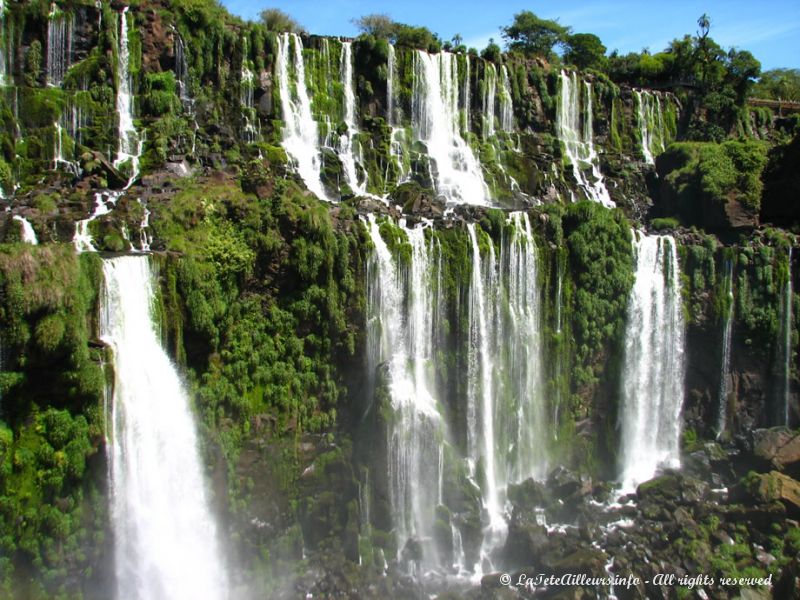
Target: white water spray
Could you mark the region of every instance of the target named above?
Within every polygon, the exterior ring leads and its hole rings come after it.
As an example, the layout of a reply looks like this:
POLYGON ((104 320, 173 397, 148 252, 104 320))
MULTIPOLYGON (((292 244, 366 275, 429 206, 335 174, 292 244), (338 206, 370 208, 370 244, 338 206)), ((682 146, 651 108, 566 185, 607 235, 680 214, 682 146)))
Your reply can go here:
POLYGON ((127 17, 128 7, 124 7, 119 16, 118 58, 117 69, 117 87, 116 104, 118 123, 118 147, 117 156, 113 163, 116 168, 129 161, 130 169, 129 187, 138 175, 139 160, 142 150, 142 144, 133 122, 133 98, 131 90, 131 77, 129 67, 130 59, 128 41, 128 22, 127 17))
POLYGON ((452 54, 444 52, 434 55, 417 50, 414 63, 415 73, 412 101, 414 130, 418 139, 425 143, 432 164, 437 192, 444 195, 449 203, 463 203, 481 205, 491 204, 489 190, 484 180, 480 163, 469 146, 459 133, 458 88, 458 78, 457 63, 452 54))
POLYGON ((320 176, 321 161, 317 123, 313 119, 305 78, 305 68, 302 53, 302 41, 296 34, 284 33, 278 37, 278 53, 276 68, 279 84, 284 125, 282 144, 308 189, 322 199, 330 200, 323 188, 320 176), (290 62, 290 52, 293 45, 294 51, 290 62))
POLYGON ((559 101, 557 107, 556 126, 559 139, 563 142, 564 150, 571 163, 574 177, 587 198, 608 207, 614 206, 604 182, 599 166, 599 159, 593 145, 593 125, 592 88, 588 82, 583 82, 584 99, 581 103, 579 82, 575 71, 569 75, 564 71, 561 72, 559 101), (591 179, 587 176, 586 171, 591 171, 591 179))
POLYGON ((210 510, 189 399, 179 376, 159 342, 150 311, 155 298, 148 258, 126 256, 103 261, 105 283, 100 327, 102 340, 112 348, 115 379, 113 398, 111 448, 111 517, 113 526, 118 598, 144 600, 213 600, 227 598, 227 583, 217 542, 217 527, 210 510))
POLYGON ((676 468, 680 466, 679 440, 681 428, 681 413, 684 395, 685 353, 685 330, 681 297, 679 265, 675 240, 670 236, 653 236, 635 232, 636 279, 628 302, 621 413, 622 424, 621 455, 621 482, 624 491, 631 491, 640 483, 652 478, 660 467, 676 468))

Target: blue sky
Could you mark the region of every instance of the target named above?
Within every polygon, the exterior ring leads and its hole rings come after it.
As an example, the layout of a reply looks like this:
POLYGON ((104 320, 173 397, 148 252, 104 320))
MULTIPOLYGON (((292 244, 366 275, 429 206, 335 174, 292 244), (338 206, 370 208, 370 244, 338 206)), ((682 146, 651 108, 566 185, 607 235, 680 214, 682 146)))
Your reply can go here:
POLYGON ((695 32, 697 18, 705 12, 712 17, 711 36, 725 48, 732 46, 749 50, 761 61, 763 69, 782 67, 800 68, 800 0, 708 0, 704 2, 681 0, 647 2, 627 0, 544 1, 534 0, 400 0, 395 2, 360 0, 268 0, 264 4, 243 0, 221 0, 233 14, 252 19, 265 7, 279 8, 290 14, 312 33, 328 35, 354 36, 357 32, 350 19, 375 12, 388 13, 394 20, 414 25, 425 25, 446 40, 459 32, 468 45, 482 50, 491 36, 501 43, 499 27, 511 23, 514 13, 529 9, 541 17, 558 18, 560 23, 572 27, 574 32, 588 32, 597 34, 609 50, 618 49, 623 53, 648 48, 654 52, 662 50, 671 39, 695 32))

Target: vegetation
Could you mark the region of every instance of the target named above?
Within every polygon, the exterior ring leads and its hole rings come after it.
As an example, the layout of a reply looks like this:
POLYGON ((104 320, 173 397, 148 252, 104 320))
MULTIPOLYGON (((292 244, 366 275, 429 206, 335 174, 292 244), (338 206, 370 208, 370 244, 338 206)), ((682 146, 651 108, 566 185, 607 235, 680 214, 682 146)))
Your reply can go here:
POLYGON ((530 56, 550 57, 554 47, 565 43, 570 28, 561 25, 556 21, 543 19, 530 11, 524 10, 514 15, 514 19, 511 25, 502 28, 504 38, 508 41, 509 49, 513 51, 518 51, 530 56))
POLYGON ((293 33, 300 33, 304 29, 295 19, 285 12, 276 8, 269 8, 261 11, 259 15, 261 21, 267 30, 278 33, 288 32, 293 33))
POLYGON ((731 140, 721 144, 684 142, 671 144, 660 160, 660 171, 677 199, 679 209, 688 222, 703 223, 698 212, 703 210, 704 202, 715 207, 734 200, 742 203, 747 208, 756 213, 760 207, 763 184, 761 176, 767 161, 767 148, 764 143, 752 140, 744 141, 731 140))
POLYGON ((761 73, 759 80, 753 86, 750 92, 751 97, 767 99, 800 102, 800 69, 773 69, 761 73))
POLYGON ((592 69, 600 71, 605 71, 607 63, 606 55, 606 48, 602 43, 599 37, 593 34, 587 33, 578 33, 569 35, 565 38, 565 49, 564 58, 565 62, 574 65, 580 69, 592 69))

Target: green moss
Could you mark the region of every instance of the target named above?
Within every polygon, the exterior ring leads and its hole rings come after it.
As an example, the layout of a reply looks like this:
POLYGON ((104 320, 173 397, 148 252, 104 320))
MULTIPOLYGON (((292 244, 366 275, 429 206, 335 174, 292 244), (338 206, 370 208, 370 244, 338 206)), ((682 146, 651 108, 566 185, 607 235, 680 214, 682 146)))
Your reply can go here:
POLYGON ((651 226, 655 231, 672 230, 677 229, 680 225, 679 221, 675 218, 668 217, 666 218, 656 218, 651 221, 651 226))
POLYGON ((723 204, 734 198, 740 201, 751 210, 756 211, 760 208, 762 188, 761 174, 767 162, 766 145, 757 141, 728 141, 721 144, 684 142, 673 144, 667 149, 668 156, 662 161, 667 167, 662 174, 667 182, 675 191, 685 214, 694 214, 699 198, 703 196, 713 203, 723 204))

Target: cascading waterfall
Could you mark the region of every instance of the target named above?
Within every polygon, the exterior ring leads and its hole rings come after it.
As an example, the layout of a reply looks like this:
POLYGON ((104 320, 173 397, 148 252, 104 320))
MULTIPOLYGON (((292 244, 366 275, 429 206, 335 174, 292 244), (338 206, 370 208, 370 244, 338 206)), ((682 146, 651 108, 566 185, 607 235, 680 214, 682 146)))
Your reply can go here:
POLYGON ((255 73, 253 73, 251 61, 249 60, 248 53, 247 37, 243 37, 242 61, 240 73, 240 100, 243 123, 243 136, 246 141, 251 142, 256 140, 258 136, 257 124, 258 120, 254 106, 255 73))
POLYGON ((174 68, 175 78, 178 86, 179 96, 185 109, 191 111, 193 105, 193 101, 189 85, 189 74, 188 63, 186 54, 187 50, 183 40, 178 32, 174 30, 174 45, 175 61, 174 68))
POLYGON ((497 278, 497 268, 494 245, 489 242, 489 254, 486 261, 482 260, 475 224, 471 223, 467 226, 472 248, 472 276, 469 295, 470 337, 468 369, 467 411, 468 419, 468 450, 472 459, 480 459, 483 470, 483 492, 484 504, 489 517, 489 537, 497 537, 505 530, 496 465, 495 422, 493 378, 494 372, 493 358, 494 322, 489 310, 499 305, 496 298, 497 278))
POLYGON ((4 86, 8 84, 8 78, 9 66, 7 58, 8 46, 6 36, 6 31, 5 14, 6 10, 5 5, 5 0, 0 0, 0 86, 4 86))
POLYGON ((33 245, 38 245, 38 240, 31 224, 27 219, 19 215, 14 215, 13 220, 20 222, 21 232, 21 242, 33 245))
POLYGON ((395 107, 395 98, 394 81, 396 77, 396 60, 395 49, 393 45, 389 43, 388 47, 387 70, 387 122, 389 126, 393 127, 395 123, 394 109, 395 107))
POLYGON ((503 396, 513 399, 511 410, 495 409, 501 420, 501 427, 511 435, 508 446, 514 449, 508 455, 505 486, 508 482, 517 482, 532 477, 542 479, 546 472, 547 459, 545 426, 546 420, 541 335, 542 327, 540 285, 538 278, 538 254, 528 214, 523 212, 510 213, 509 220, 513 227, 512 238, 504 239, 502 263, 502 288, 506 294, 508 310, 497 338, 500 349, 505 345, 506 354, 496 353, 506 359, 503 380, 508 389, 503 396))
POLYGON ((782 411, 782 424, 788 426, 789 422, 790 383, 791 371, 792 341, 792 328, 793 312, 792 308, 793 298, 792 265, 792 260, 793 250, 790 245, 788 252, 788 261, 787 280, 784 289, 782 325, 780 329, 783 337, 782 341, 783 359, 783 381, 782 398, 783 402, 782 411))
POLYGON ((421 545, 423 567, 439 564, 432 537, 435 518, 435 508, 441 503, 442 449, 445 437, 445 426, 439 411, 431 365, 434 335, 431 287, 432 275, 431 253, 422 228, 404 229, 412 249, 411 263, 405 267, 397 264, 381 235, 375 217, 371 213, 368 217, 369 234, 375 249, 369 261, 368 302, 367 314, 371 316, 368 323, 369 355, 368 363, 373 369, 384 362, 387 366, 388 386, 393 412, 388 434, 389 490, 398 541, 398 558, 402 560, 406 542, 415 538, 421 545))
POLYGON ((721 436, 725 429, 727 418, 727 405, 731 390, 730 377, 731 343, 732 337, 734 306, 733 281, 733 263, 732 259, 726 259, 724 278, 726 289, 726 301, 727 309, 724 321, 721 354, 720 384, 718 396, 717 431, 717 439, 721 436))
POLYGON ((502 240, 500 260, 496 259, 493 243, 489 243, 487 256, 481 257, 477 230, 474 224, 467 225, 472 248, 472 277, 470 286, 467 409, 468 451, 471 464, 481 464, 483 499, 490 520, 484 539, 484 557, 502 541, 505 530, 504 512, 507 485, 530 478, 543 479, 547 468, 547 420, 541 342, 542 319, 537 250, 527 213, 516 212, 508 215, 512 232, 502 240))
POLYGON ((484 138, 488 138, 495 134, 495 105, 497 77, 496 69, 493 63, 487 61, 484 72, 482 112, 484 120, 483 133, 484 138))
POLYGON ((322 199, 330 200, 323 188, 320 176, 321 162, 318 127, 312 116, 311 107, 305 80, 305 70, 302 52, 302 40, 295 34, 284 33, 278 37, 278 55, 276 63, 277 76, 279 83, 282 112, 284 123, 282 144, 308 189, 322 199), (290 60, 289 55, 292 44, 294 48, 292 63, 293 79, 290 71, 290 60))
POLYGON ((354 140, 357 144, 356 136, 358 129, 355 112, 355 96, 352 57, 352 42, 343 42, 341 55, 340 70, 344 95, 344 121, 348 129, 339 138, 339 156, 342 162, 345 176, 348 184, 354 193, 362 195, 366 193, 366 182, 359 183, 354 150, 354 140))
POLYGON ((105 280, 100 336, 113 350, 115 381, 113 396, 111 448, 111 516, 114 536, 118 598, 143 600, 167 598, 178 600, 221 599, 227 597, 226 578, 216 536, 217 527, 210 510, 189 399, 179 376, 159 341, 151 316, 154 294, 148 258, 126 256, 103 261, 103 271, 105 280))
POLYGON ((413 117, 412 121, 415 134, 426 146, 432 165, 437 192, 444 195, 449 203, 463 203, 481 205, 489 205, 489 190, 484 180, 481 167, 472 150, 459 133, 458 88, 458 78, 457 63, 452 54, 445 52, 433 55, 417 50, 414 65, 414 82, 412 100, 413 117))
POLYGON ((79 163, 73 160, 69 160, 65 158, 64 149, 64 137, 66 132, 60 121, 64 118, 62 113, 62 118, 54 123, 54 138, 53 161, 53 169, 57 170, 61 168, 74 175, 79 176, 81 171, 79 163))
POLYGON ((71 13, 64 13, 60 11, 55 3, 51 3, 51 7, 48 20, 46 67, 46 80, 48 85, 58 87, 62 84, 67 70, 71 64, 74 32, 74 21, 71 13))
POLYGON ((685 329, 682 308, 679 266, 675 241, 671 236, 657 236, 634 232, 634 248, 636 260, 635 282, 628 302, 621 414, 622 423, 621 480, 623 490, 633 490, 636 485, 653 477, 659 467, 678 467, 680 463, 679 441, 684 390, 685 356, 685 329))
POLYGON ((470 130, 471 104, 471 63, 469 54, 464 55, 465 67, 465 71, 463 88, 462 93, 463 98, 462 125, 462 136, 467 136, 470 130))
POLYGON ((131 78, 129 68, 130 57, 128 43, 128 22, 127 17, 128 7, 124 7, 119 16, 119 22, 117 78, 117 87, 116 104, 118 123, 118 153, 113 166, 118 167, 129 161, 130 165, 130 175, 128 186, 130 186, 138 174, 139 160, 142 149, 142 144, 133 122, 133 99, 131 89, 131 78))
POLYGON ((404 128, 396 126, 402 119, 402 111, 399 111, 394 83, 397 77, 397 70, 395 49, 393 45, 389 44, 388 50, 387 73, 387 121, 391 128, 390 155, 396 163, 398 176, 396 182, 389 182, 388 173, 384 180, 387 187, 392 183, 401 183, 406 180, 410 170, 406 153, 406 137, 404 128))
POLYGON ((507 68, 504 64, 501 68, 501 74, 500 81, 501 85, 499 98, 500 102, 500 123, 502 131, 510 132, 514 130, 513 117, 513 102, 507 68))
POLYGON ((568 75, 565 71, 561 71, 560 80, 560 94, 557 106, 556 127, 559 139, 563 142, 564 150, 572 165, 574 177, 589 199, 609 207, 615 206, 604 183, 603 177, 599 167, 599 160, 593 144, 593 126, 592 87, 588 82, 583 82, 584 97, 583 110, 581 111, 580 89, 577 75, 574 71, 568 75), (588 168, 592 174, 592 182, 588 179, 585 172, 588 168), (584 117, 581 123, 582 112, 584 117))
POLYGON ((72 242, 77 252, 95 252, 97 251, 93 243, 93 238, 89 230, 89 224, 96 219, 111 212, 122 192, 97 192, 95 195, 95 205, 92 214, 86 219, 80 220, 75 223, 75 231, 72 242))
POLYGON ((664 116, 660 97, 657 93, 644 90, 634 90, 637 107, 637 120, 639 125, 642 148, 642 152, 647 163, 655 164, 654 156, 664 152, 667 141, 667 135, 664 122, 664 116))

